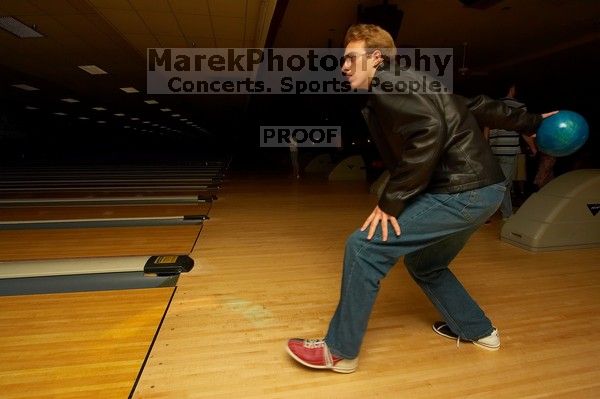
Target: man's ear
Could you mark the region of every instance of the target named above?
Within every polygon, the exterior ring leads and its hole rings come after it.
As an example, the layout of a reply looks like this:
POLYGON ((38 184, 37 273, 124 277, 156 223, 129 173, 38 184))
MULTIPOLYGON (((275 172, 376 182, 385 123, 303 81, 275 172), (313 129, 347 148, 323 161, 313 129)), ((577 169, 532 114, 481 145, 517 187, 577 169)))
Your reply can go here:
POLYGON ((373 57, 374 62, 374 66, 377 67, 383 62, 384 62, 383 54, 382 54, 381 50, 377 49, 375 50, 374 50, 371 56, 373 57))

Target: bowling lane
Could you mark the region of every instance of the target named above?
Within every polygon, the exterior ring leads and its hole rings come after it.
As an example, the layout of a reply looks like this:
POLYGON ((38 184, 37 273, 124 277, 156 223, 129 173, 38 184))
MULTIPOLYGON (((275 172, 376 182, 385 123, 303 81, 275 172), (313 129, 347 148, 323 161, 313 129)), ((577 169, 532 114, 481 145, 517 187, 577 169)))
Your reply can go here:
POLYGON ((130 394, 174 292, 174 287, 98 292, 0 297, 0 340, 2 347, 0 354, 0 391, 3 399, 32 398, 126 398, 130 394))
POLYGON ((149 206, 145 205, 130 205, 100 206, 94 205, 66 206, 10 206, 0 207, 0 221, 49 220, 82 219, 120 218, 131 217, 162 217, 186 215, 207 215, 210 209, 210 203, 197 203, 195 204, 158 204, 149 206))
POLYGON ((158 254, 189 254, 202 228, 201 224, 199 225, 131 227, 49 229, 21 230, 10 230, 0 231, 0 261, 73 258, 82 257, 127 256, 158 254))

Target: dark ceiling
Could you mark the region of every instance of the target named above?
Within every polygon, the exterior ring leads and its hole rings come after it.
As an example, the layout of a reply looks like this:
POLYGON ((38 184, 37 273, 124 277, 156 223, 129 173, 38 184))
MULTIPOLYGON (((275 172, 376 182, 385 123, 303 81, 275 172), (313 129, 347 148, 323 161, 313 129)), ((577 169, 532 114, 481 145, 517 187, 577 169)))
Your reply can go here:
MULTIPOLYGON (((44 37, 22 39, 0 29, 0 103, 4 107, 0 114, 17 124, 24 118, 55 126, 65 123, 73 128, 125 133, 135 129, 146 134, 200 136, 207 130, 226 135, 232 129, 239 129, 244 121, 253 117, 252 112, 265 114, 264 106, 273 106, 273 101, 254 100, 245 95, 146 95, 146 48, 165 47, 245 48, 250 47, 341 47, 346 28, 357 21, 357 5, 366 7, 381 4, 380 0, 38 0, 0 0, 0 16, 11 16, 42 33, 44 37), (78 65, 95 65, 106 71, 106 75, 91 75, 80 69, 78 65), (40 89, 33 91, 20 90, 14 84, 26 84, 40 89), (127 94, 119 88, 133 86, 139 93, 127 94), (64 102, 65 98, 77 99, 76 103, 64 102), (159 104, 147 104, 152 99, 159 104)), ((600 0, 500 0, 483 9, 467 7, 459 0, 391 0, 404 14, 396 42, 398 46, 451 47, 455 49, 455 67, 460 67, 465 42, 468 49, 465 76, 457 75, 458 79, 478 80, 517 71, 533 80, 552 79, 566 70, 577 72, 583 66, 597 68, 600 39, 600 0)))

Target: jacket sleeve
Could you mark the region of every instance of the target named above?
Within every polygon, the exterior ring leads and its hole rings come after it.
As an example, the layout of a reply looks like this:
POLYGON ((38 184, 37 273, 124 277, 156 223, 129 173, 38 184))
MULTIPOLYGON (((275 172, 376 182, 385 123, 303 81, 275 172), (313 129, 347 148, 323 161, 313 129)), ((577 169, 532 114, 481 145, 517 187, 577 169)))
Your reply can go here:
POLYGON ((378 207, 386 213, 398 217, 405 207, 408 200, 424 190, 428 185, 434 170, 441 156, 447 130, 446 123, 441 112, 427 96, 401 94, 397 95, 375 95, 374 104, 378 120, 388 122, 381 128, 387 148, 393 155, 396 162, 390 172, 390 178, 379 199, 378 207))
POLYGON ((513 131, 529 135, 533 134, 537 129, 542 120, 541 115, 528 113, 526 108, 512 108, 503 102, 494 100, 484 95, 481 95, 470 99, 466 99, 468 108, 477 120, 480 126, 486 126, 492 129, 501 129, 513 131))

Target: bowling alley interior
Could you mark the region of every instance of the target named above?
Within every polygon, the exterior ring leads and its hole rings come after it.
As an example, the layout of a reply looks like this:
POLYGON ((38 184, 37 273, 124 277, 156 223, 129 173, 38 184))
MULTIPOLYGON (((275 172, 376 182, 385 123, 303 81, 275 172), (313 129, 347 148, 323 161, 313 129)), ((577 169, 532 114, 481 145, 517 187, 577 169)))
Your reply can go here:
POLYGON ((600 1, 583 0, 0 0, 0 398, 232 398, 595 398, 600 387, 600 118, 597 88, 600 63, 600 1))

